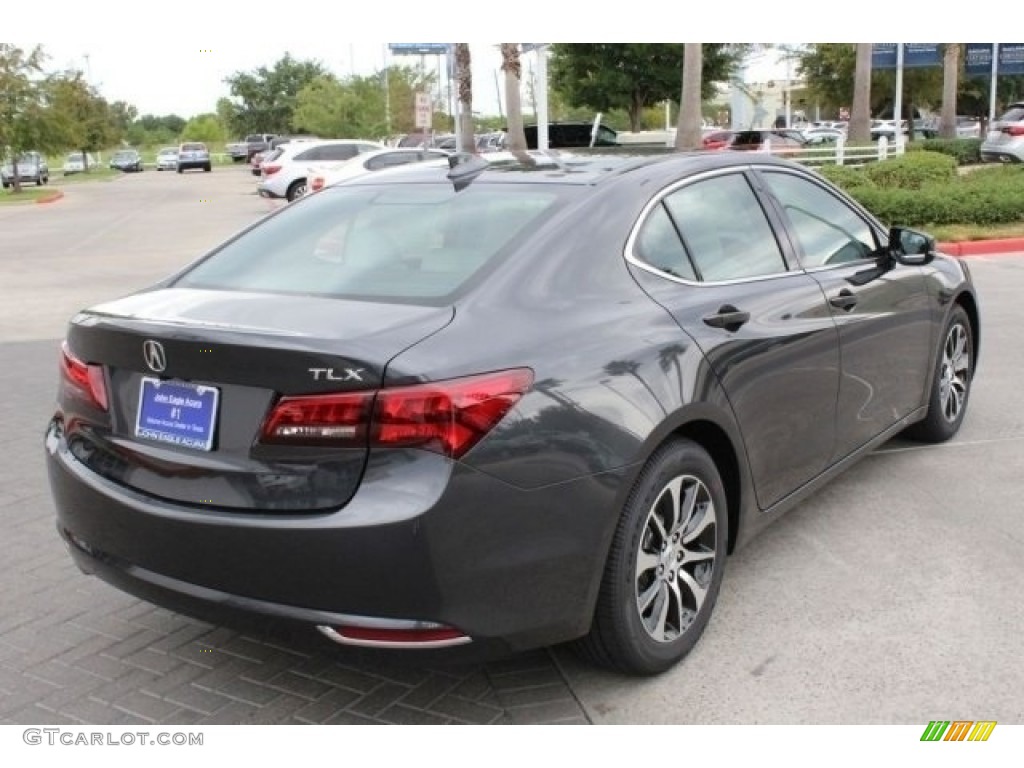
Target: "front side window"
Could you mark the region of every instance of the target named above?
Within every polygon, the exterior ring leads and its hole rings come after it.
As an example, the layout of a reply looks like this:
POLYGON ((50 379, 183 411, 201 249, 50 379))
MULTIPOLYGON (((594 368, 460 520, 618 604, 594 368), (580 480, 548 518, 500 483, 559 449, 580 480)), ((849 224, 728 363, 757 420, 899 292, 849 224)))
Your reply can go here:
POLYGON ((776 172, 764 172, 763 176, 772 192, 784 209, 802 251, 801 259, 805 268, 810 269, 873 258, 878 246, 872 229, 862 217, 839 198, 812 181, 792 174, 776 172))
POLYGON ((777 274, 787 271, 786 263, 767 218, 746 178, 739 172, 702 180, 685 186, 665 197, 664 203, 683 238, 699 279, 712 282, 752 278, 777 274))

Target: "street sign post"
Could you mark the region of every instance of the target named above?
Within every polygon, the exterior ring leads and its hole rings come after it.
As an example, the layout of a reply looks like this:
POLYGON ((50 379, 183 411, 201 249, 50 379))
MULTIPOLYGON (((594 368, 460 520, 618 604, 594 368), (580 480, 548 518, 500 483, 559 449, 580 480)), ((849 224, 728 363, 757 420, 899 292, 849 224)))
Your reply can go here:
POLYGON ((432 126, 432 107, 430 94, 423 92, 415 92, 415 128, 429 131, 432 126))

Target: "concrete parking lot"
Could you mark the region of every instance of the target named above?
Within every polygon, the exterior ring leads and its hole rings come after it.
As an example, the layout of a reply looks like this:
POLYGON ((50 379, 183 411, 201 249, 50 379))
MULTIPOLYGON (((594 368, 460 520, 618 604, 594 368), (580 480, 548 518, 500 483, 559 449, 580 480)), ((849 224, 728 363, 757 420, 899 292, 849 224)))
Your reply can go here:
POLYGON ((704 637, 685 662, 659 678, 636 681, 585 666, 564 649, 544 650, 487 664, 421 666, 407 659, 367 658, 307 640, 251 636, 201 623, 140 602, 76 571, 56 533, 43 462, 42 431, 54 401, 57 350, 67 319, 81 307, 130 292, 176 270, 216 243, 280 204, 256 197, 254 179, 243 167, 222 167, 209 174, 145 173, 67 187, 65 198, 56 204, 0 207, 0 420, 4 438, 0 471, 0 518, 5 546, 0 566, 0 724, 292 723, 925 723, 935 718, 1024 722, 1024 668, 1019 659, 1024 621, 1024 505, 1020 498, 1024 468, 1024 360, 1018 298, 1024 290, 1024 254, 971 260, 980 293, 984 326, 979 370, 965 426, 953 443, 928 447, 892 440, 730 559, 715 615, 704 637))

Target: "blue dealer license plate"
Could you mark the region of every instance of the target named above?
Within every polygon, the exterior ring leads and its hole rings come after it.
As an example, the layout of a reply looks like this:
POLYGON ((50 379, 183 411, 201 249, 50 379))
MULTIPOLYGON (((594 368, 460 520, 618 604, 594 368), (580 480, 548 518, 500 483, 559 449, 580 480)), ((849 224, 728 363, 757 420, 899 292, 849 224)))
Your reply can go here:
POLYGON ((175 381, 162 381, 156 378, 144 377, 141 382, 138 414, 135 431, 136 437, 148 439, 204 451, 211 451, 217 417, 219 390, 214 387, 175 381))

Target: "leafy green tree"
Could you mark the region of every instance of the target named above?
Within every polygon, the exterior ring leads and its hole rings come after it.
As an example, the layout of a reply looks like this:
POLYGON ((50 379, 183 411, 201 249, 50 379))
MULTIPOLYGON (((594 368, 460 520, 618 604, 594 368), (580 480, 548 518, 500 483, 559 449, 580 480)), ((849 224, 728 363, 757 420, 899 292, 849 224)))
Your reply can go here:
POLYGON ((328 73, 319 61, 307 60, 296 60, 290 53, 286 54, 270 68, 262 66, 251 72, 237 72, 226 79, 235 107, 230 126, 231 130, 239 136, 259 132, 286 133, 297 132, 294 117, 298 94, 315 79, 328 73))
MULTIPOLYGON (((820 44, 812 44, 799 58, 798 73, 806 82, 809 94, 830 113, 851 103, 854 91, 856 48, 854 44, 820 44)), ((942 103, 945 66, 904 69, 903 118, 910 120, 921 107, 933 107, 942 103)), ((894 70, 874 70, 871 75, 870 94, 871 113, 880 116, 892 116, 896 75, 894 70)), ((957 78, 956 99, 967 114, 987 114, 988 94, 987 78, 966 78, 961 76, 957 78)), ((1024 77, 999 77, 999 95, 1011 98, 1017 94, 1024 94, 1024 77)), ((962 73, 963 59, 961 55, 958 69, 962 73)))
POLYGON ((390 103, 391 129, 405 134, 414 130, 414 93, 418 90, 432 91, 435 81, 434 76, 418 68, 397 66, 389 68, 386 79, 383 71, 366 76, 351 76, 343 79, 327 74, 317 77, 299 92, 293 119, 296 131, 327 137, 361 138, 374 139, 385 136, 388 131, 388 103, 390 103), (390 99, 386 99, 384 88, 386 82, 390 99))
POLYGON ((181 141, 191 141, 202 142, 207 144, 220 143, 225 140, 225 131, 217 115, 212 113, 194 116, 185 125, 181 133, 181 141))
POLYGON ((86 161, 85 171, 89 172, 88 153, 99 151, 120 141, 123 135, 116 116, 107 101, 100 96, 96 90, 84 80, 81 72, 73 71, 52 78, 49 85, 52 109, 64 123, 67 136, 67 145, 82 152, 86 161))
POLYGON ((14 166, 13 188, 16 193, 21 191, 17 163, 19 156, 26 151, 48 152, 61 148, 63 141, 63 125, 55 119, 55 115, 48 107, 48 94, 45 81, 42 77, 42 66, 45 56, 40 46, 28 52, 9 44, 0 44, 0 161, 7 155, 14 166))
MULTIPOLYGON (((645 43, 601 44, 554 44, 551 49, 551 82, 554 89, 562 94, 569 104, 604 112, 618 108, 627 110, 631 131, 640 131, 643 109, 667 100, 677 100, 680 96, 680 63, 684 58, 684 44, 649 44, 645 43)), ((742 51, 739 47, 706 42, 702 47, 702 97, 707 98, 713 94, 714 83, 728 80, 742 51)))

